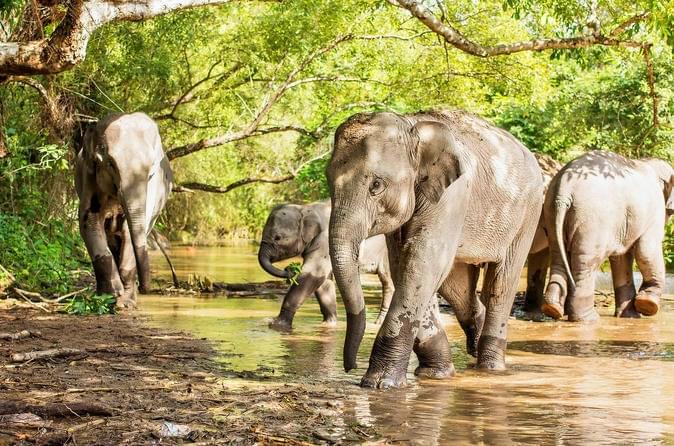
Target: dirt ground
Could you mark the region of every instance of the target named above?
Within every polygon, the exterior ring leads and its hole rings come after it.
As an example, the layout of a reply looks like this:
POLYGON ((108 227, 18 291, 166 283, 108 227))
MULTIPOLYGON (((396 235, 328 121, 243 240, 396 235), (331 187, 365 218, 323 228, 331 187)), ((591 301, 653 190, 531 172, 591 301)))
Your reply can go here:
POLYGON ((343 390, 318 384, 291 384, 250 376, 238 380, 214 359, 214 351, 207 340, 147 327, 139 316, 126 315, 79 317, 24 308, 0 309, 0 445, 226 444, 284 444, 288 445, 354 443, 381 444, 387 442, 369 427, 344 424, 339 410, 345 397, 343 390), (20 354, 57 348, 62 355, 35 359, 22 358, 20 354), (1 339, 25 331, 18 339, 1 339))

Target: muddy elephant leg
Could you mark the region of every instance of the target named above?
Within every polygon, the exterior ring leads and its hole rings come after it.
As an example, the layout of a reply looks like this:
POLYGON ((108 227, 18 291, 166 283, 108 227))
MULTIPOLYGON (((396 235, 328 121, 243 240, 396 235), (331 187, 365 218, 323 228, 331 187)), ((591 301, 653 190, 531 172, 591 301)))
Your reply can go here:
POLYGON ((651 316, 656 314, 659 309, 659 301, 664 289, 665 281, 665 267, 662 249, 663 230, 661 226, 643 235, 637 242, 635 246, 635 251, 636 262, 643 277, 643 282, 635 299, 635 307, 638 312, 646 316, 651 316))
POLYGON ((485 308, 476 293, 477 283, 480 271, 479 267, 462 263, 455 262, 450 272, 440 288, 438 292, 451 306, 459 323, 463 330, 466 336, 466 350, 472 356, 477 357, 478 340, 484 323, 485 313, 485 308))
POLYGON ((377 274, 382 285, 382 297, 379 314, 375 322, 376 325, 381 325, 383 322, 389 309, 394 290, 394 286, 392 281, 390 269, 388 266, 388 260, 385 261, 386 265, 378 267, 377 274))
POLYGON ((636 295, 636 291, 633 279, 633 273, 632 268, 634 260, 633 254, 630 252, 617 256, 613 256, 609 258, 611 269, 615 298, 615 317, 640 317, 639 313, 634 309, 634 299, 636 295))
POLYGON ((570 266, 576 285, 574 289, 570 291, 565 304, 565 310, 568 315, 569 321, 578 322, 592 322, 598 320, 599 316, 594 306, 595 274, 601 261, 595 256, 582 254, 579 255, 572 252, 570 258, 570 266))
POLYGON ((124 220, 121 230, 121 241, 119 261, 118 265, 119 273, 124 289, 123 295, 117 298, 117 302, 116 306, 121 309, 126 308, 135 308, 136 304, 136 263, 127 222, 124 220))
POLYGON ((438 299, 433 297, 427 306, 420 323, 416 338, 414 342, 413 350, 418 357, 419 365, 415 371, 415 375, 422 377, 437 379, 444 379, 455 375, 455 369, 451 357, 451 349, 445 332, 440 321, 438 299))
POLYGON ((477 367, 481 369, 494 370, 505 370, 505 352, 507 344, 507 335, 508 323, 519 281, 520 274, 524 266, 536 227, 525 224, 516 238, 508 249, 505 262, 489 263, 486 269, 482 292, 482 298, 486 306, 485 322, 478 343, 478 352, 477 367))
POLYGON ((542 316, 541 308, 544 303, 545 284, 548 268, 550 253, 548 247, 540 251, 529 254, 527 262, 527 289, 525 295, 524 311, 528 313, 529 317, 534 320, 540 320, 542 316))
POLYGON ((320 287, 314 293, 318 301, 321 312, 323 316, 323 324, 327 326, 335 326, 337 323, 336 296, 336 290, 334 282, 330 279, 326 279, 320 287))
POLYGON ((96 279, 96 294, 110 294, 117 297, 122 295, 124 288, 120 278, 114 257, 108 246, 104 225, 104 219, 101 212, 94 212, 101 210, 101 205, 94 194, 86 198, 80 200, 80 206, 79 219, 80 233, 84 240, 87 250, 92 261, 94 271, 96 279))
POLYGON ((297 279, 298 285, 292 284, 285 297, 279 314, 269 325, 270 328, 286 330, 291 328, 295 313, 304 302, 308 296, 316 292, 317 289, 322 286, 326 279, 326 277, 322 275, 319 276, 312 273, 303 273, 297 279))

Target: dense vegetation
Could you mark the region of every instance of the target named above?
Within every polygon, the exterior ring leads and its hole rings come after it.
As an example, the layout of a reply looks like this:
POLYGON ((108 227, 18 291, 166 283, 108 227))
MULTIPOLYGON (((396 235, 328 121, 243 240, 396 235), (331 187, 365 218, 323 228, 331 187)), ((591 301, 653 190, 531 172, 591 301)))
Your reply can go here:
MULTIPOLYGON (((333 129, 351 113, 363 110, 411 111, 431 107, 463 108, 486 117, 515 134, 533 151, 545 152, 563 161, 591 149, 611 150, 630 156, 659 156, 674 161, 674 75, 672 67, 671 5, 657 1, 630 2, 613 0, 592 3, 595 14, 609 27, 644 9, 654 17, 647 23, 634 23, 627 28, 627 35, 654 43, 651 49, 658 103, 656 126, 644 57, 639 49, 599 46, 582 49, 527 52, 481 59, 449 46, 407 12, 382 1, 340 0, 288 0, 281 2, 245 2, 181 11, 143 22, 111 24, 97 31, 90 41, 86 60, 69 72, 32 78, 43 90, 28 82, 10 82, 0 86, 0 117, 7 156, 0 159, 0 264, 14 272, 21 284, 60 293, 69 287, 68 272, 86 258, 76 228, 76 203, 72 183, 72 135, 80 120, 100 117, 110 112, 142 110, 159 121, 165 148, 202 149, 171 160, 179 183, 199 183, 224 187, 244 178, 288 179, 276 184, 254 182, 225 193, 187 192, 173 194, 159 227, 175 241, 213 242, 233 237, 255 237, 271 206, 276 202, 314 200, 328 195, 323 173, 333 129)), ((492 43, 526 40, 543 35, 560 37, 576 35, 586 25, 591 7, 586 1, 491 0, 478 2, 463 0, 456 2, 424 2, 476 41, 492 43)), ((0 23, 9 28, 17 22, 26 2, 12 1, 0 14, 0 23)), ((668 259, 674 262, 672 231, 668 232, 668 259)))

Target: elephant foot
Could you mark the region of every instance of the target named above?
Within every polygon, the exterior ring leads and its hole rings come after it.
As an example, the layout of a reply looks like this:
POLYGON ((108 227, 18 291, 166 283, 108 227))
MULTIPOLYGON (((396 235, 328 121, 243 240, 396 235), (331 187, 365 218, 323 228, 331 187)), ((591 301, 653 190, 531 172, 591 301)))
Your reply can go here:
POLYGON ((465 324, 460 322, 460 324, 466 336, 466 350, 468 354, 474 357, 478 357, 478 345, 482 329, 484 324, 486 311, 483 308, 480 313, 474 316, 472 320, 465 324))
POLYGON ((432 367, 426 367, 418 366, 415 370, 414 374, 420 378, 437 379, 443 379, 450 378, 456 375, 455 367, 452 363, 447 367, 440 368, 432 367))
POLYGON ((615 317, 624 318, 639 318, 641 317, 640 313, 635 310, 634 301, 631 299, 621 303, 616 302, 615 317))
POLYGON ((329 328, 335 328, 337 325, 337 319, 333 317, 329 317, 331 318, 324 319, 321 324, 322 327, 329 328))
POLYGON ((365 388, 387 389, 392 388, 398 388, 406 386, 407 382, 406 373, 406 367, 392 367, 373 371, 371 367, 362 379, 360 385, 365 388))
POLYGON ((601 318, 598 313, 594 307, 589 310, 582 313, 578 313, 574 311, 569 312, 568 321, 572 322, 592 323, 597 321, 601 318))
POLYGON ((440 331, 428 339, 423 342, 416 341, 413 350, 417 356, 420 364, 414 372, 416 376, 436 379, 444 379, 455 375, 455 369, 451 359, 451 350, 446 336, 444 331, 440 331))
POLYGON ((645 316, 652 316, 658 313, 659 307, 659 299, 656 295, 640 292, 636 297, 634 301, 634 306, 637 312, 645 316))
POLYGON ((479 351, 477 364, 477 368, 480 369, 490 371, 502 371, 506 370, 505 359, 506 341, 507 340, 488 335, 484 335, 480 337, 479 346, 479 351))
POLYGON ((544 314, 554 319, 558 320, 562 318, 564 314, 564 309, 559 304, 546 302, 542 305, 541 309, 544 314))
POLYGON ((280 331, 291 331, 292 327, 292 321, 288 321, 284 319, 277 317, 270 322, 269 321, 268 327, 275 330, 280 331))

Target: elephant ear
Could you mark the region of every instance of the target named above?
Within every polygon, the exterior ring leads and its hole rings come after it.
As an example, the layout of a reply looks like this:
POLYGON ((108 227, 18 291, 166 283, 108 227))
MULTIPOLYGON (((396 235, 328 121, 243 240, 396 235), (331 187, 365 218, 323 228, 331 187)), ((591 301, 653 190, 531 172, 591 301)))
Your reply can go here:
POLYGON ((320 219, 318 214, 311 208, 301 210, 300 229, 300 236, 304 249, 302 253, 303 256, 319 248, 320 244, 320 239, 326 229, 320 219))
POLYGON ((674 172, 673 172, 668 185, 665 192, 666 200, 666 215, 669 216, 674 215, 674 172))
POLYGON ((417 155, 418 164, 417 183, 417 191, 427 199, 434 203, 439 201, 447 187, 461 175, 460 163, 457 156, 456 143, 447 125, 436 121, 422 121, 413 126, 418 136, 417 155))

